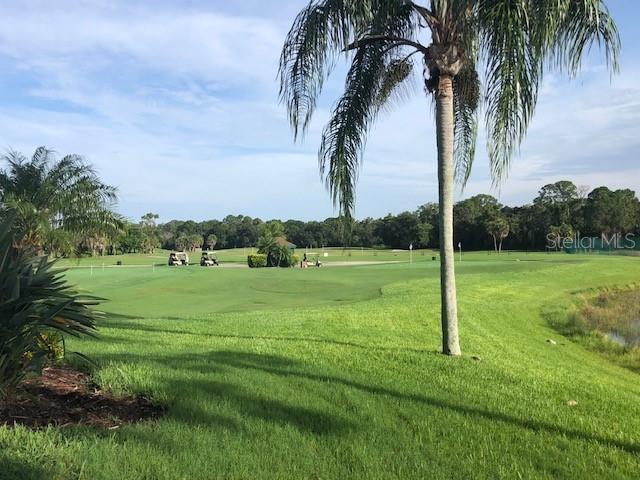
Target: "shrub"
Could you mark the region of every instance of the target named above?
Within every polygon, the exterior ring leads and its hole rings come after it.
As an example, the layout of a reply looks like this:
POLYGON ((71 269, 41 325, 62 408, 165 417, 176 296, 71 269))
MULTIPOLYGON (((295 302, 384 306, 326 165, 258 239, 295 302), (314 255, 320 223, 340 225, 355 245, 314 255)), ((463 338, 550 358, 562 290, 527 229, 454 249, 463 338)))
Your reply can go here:
POLYGON ((64 359, 65 349, 64 338, 59 332, 51 331, 43 332, 38 336, 37 349, 43 352, 45 357, 47 360, 56 361, 64 359))
POLYGON ((292 266, 294 267, 299 265, 301 260, 299 256, 300 255, 293 254, 291 257, 291 264, 288 266, 292 266))
POLYGON ((268 263, 272 266, 286 268, 290 267, 294 265, 293 256, 293 252, 286 246, 276 246, 270 250, 268 259, 268 263))
POLYGON ((259 251, 266 256, 267 262, 267 267, 289 267, 292 263, 292 253, 287 246, 281 245, 276 244, 278 243, 273 243, 263 248, 259 251))
POLYGON ((262 268, 267 266, 267 255, 263 254, 252 254, 247 256, 247 261, 249 268, 262 268))
POLYGON ((96 298, 81 296, 69 287, 63 277, 63 270, 53 268, 55 261, 50 261, 45 257, 38 257, 30 251, 14 249, 12 231, 13 219, 7 219, 0 224, 0 398, 7 395, 25 375, 31 372, 38 373, 47 358, 60 357, 63 344, 61 335, 68 334, 76 336, 95 333, 95 322, 100 315, 89 307, 98 303, 96 298))

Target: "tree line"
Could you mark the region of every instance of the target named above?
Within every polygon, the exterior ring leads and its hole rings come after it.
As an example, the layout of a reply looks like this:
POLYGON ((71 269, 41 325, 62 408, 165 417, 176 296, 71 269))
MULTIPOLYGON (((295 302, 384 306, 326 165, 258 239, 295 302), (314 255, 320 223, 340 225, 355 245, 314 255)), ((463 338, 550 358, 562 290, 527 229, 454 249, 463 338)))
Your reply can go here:
MULTIPOLYGON (((160 224, 158 214, 147 213, 137 222, 128 221, 114 211, 117 190, 102 183, 91 166, 75 155, 68 155, 58 160, 48 148, 40 147, 31 158, 12 151, 3 158, 9 168, 0 170, 0 215, 13 214, 16 247, 27 248, 54 256, 92 255, 132 253, 151 253, 157 248, 192 251, 200 248, 217 249, 255 247, 266 230, 277 231, 298 247, 347 246, 372 248, 381 247, 407 249, 411 243, 416 248, 439 248, 438 207, 437 203, 427 203, 414 210, 384 217, 353 220, 349 229, 339 218, 328 218, 322 221, 268 220, 242 215, 229 215, 221 220, 192 221, 174 220, 160 224)), ((566 180, 542 186, 531 203, 520 206, 504 206, 493 196, 482 194, 460 201, 454 205, 454 241, 466 250, 508 249, 517 250, 545 250, 552 239, 565 238, 579 234, 584 237, 633 233, 640 231, 640 203, 634 191, 627 189, 612 190, 604 186, 590 190, 566 180)))
MULTIPOLYGON (((157 214, 147 214, 137 223, 127 223, 123 231, 115 240, 112 247, 119 253, 150 252, 159 247, 173 250, 218 249, 255 247, 266 228, 281 229, 288 240, 299 247, 346 246, 372 248, 391 248, 406 249, 412 244, 414 248, 439 248, 438 209, 437 203, 427 203, 414 210, 378 218, 368 218, 353 221, 347 232, 339 218, 328 218, 322 221, 278 220, 264 220, 243 215, 228 215, 221 220, 191 221, 174 220, 156 225, 157 214)), ((566 180, 542 186, 533 202, 520 206, 504 206, 492 195, 480 194, 458 202, 454 207, 454 241, 461 244, 465 250, 509 249, 514 250, 546 250, 550 238, 569 237, 576 235, 589 236, 634 233, 640 229, 640 203, 634 191, 627 189, 612 190, 603 186, 590 191, 566 180)))

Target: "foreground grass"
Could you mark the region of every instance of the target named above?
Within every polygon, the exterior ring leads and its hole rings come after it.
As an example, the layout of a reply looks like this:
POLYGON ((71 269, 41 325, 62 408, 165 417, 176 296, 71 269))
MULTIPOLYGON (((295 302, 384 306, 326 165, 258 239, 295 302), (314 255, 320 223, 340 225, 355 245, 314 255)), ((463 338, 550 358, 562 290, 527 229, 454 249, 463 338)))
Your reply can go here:
POLYGON ((637 279, 637 259, 566 256, 489 259, 473 256, 458 269, 463 358, 453 359, 439 355, 438 281, 436 264, 410 265, 402 264, 303 271, 195 270, 158 280, 150 271, 126 284, 123 277, 97 279, 86 271, 73 271, 69 277, 114 300, 104 308, 113 313, 102 329, 101 339, 71 342, 70 348, 87 354, 99 363, 94 375, 102 385, 117 391, 150 393, 170 406, 166 419, 106 432, 85 428, 36 432, 0 427, 0 478, 511 478, 636 478, 640 467, 640 388, 637 375, 617 366, 552 332, 542 314, 567 306, 575 289, 624 284, 637 279), (251 303, 254 295, 274 285, 258 304, 251 303), (207 298, 211 313, 205 314, 197 295, 207 298), (147 296, 134 292, 145 285, 151 289, 147 296), (306 287, 289 294, 302 281, 306 287), (348 303, 338 300, 352 294, 348 303), (370 293, 356 297, 361 289, 370 293))

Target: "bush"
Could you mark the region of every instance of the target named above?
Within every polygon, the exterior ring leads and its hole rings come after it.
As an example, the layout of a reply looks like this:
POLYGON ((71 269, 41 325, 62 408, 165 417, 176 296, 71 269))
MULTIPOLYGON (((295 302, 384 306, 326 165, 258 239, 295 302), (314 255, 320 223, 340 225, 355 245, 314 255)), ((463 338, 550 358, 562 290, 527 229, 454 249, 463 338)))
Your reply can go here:
POLYGON ((291 262, 290 266, 292 266, 294 267, 299 265, 301 261, 299 255, 293 254, 291 257, 291 262))
POLYGON ((14 249, 12 231, 13 219, 8 219, 0 223, 0 398, 7 395, 29 372, 39 373, 44 362, 49 358, 60 356, 63 344, 61 335, 68 334, 76 336, 83 334, 93 334, 95 330, 95 322, 99 315, 89 307, 98 303, 96 298, 79 295, 67 285, 63 277, 63 271, 53 268, 55 262, 43 257, 37 257, 33 252, 14 249))
POLYGON ((267 266, 267 255, 263 254, 252 254, 247 256, 247 261, 249 268, 262 268, 267 266))

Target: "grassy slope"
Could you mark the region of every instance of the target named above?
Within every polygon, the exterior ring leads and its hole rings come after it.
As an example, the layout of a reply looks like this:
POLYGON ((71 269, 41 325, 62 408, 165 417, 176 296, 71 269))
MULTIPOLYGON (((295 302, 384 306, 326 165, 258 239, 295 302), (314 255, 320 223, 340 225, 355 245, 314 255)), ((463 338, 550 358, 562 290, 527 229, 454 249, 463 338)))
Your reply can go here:
POLYGON ((189 285, 156 298, 163 282, 149 276, 132 279, 135 288, 151 287, 149 295, 139 295, 114 272, 111 280, 75 270, 71 277, 115 300, 104 308, 127 315, 108 320, 100 340, 73 341, 71 346, 99 361, 98 381, 116 390, 148 392, 170 404, 168 418, 107 433, 82 428, 38 433, 0 428, 0 478, 41 478, 44 473, 53 478, 344 478, 350 476, 370 478, 493 478, 536 477, 593 478, 636 477, 640 464, 640 388, 637 375, 613 365, 556 335, 546 325, 540 312, 552 312, 568 300, 568 292, 585 287, 625 283, 637 279, 637 259, 616 257, 527 256, 528 261, 472 255, 459 269, 459 290, 464 358, 450 359, 436 353, 439 341, 437 268, 431 263, 301 271, 197 270, 175 274, 189 285), (263 297, 264 304, 250 304, 260 287, 278 286, 277 290, 263 297), (196 292, 207 291, 211 314, 204 314, 196 292), (424 278, 386 286, 381 297, 374 293, 379 286, 418 275, 424 278), (299 307, 298 297, 311 298, 323 306, 299 307), (338 297, 357 303, 336 306, 338 297), (288 292, 307 281, 296 296, 288 292), (576 408, 565 405, 570 398, 578 401, 576 408), (557 346, 545 342, 547 338, 557 339, 557 346))

